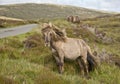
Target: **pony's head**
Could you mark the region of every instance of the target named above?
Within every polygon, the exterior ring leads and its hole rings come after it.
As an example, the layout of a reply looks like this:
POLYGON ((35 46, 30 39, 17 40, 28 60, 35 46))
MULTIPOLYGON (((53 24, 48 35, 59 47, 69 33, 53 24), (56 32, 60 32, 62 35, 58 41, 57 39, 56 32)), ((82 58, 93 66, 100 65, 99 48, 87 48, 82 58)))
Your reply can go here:
POLYGON ((50 46, 51 38, 53 32, 52 28, 52 24, 50 22, 49 24, 45 23, 43 24, 42 35, 45 42, 45 46, 50 46))
POLYGON ((43 38, 45 42, 45 46, 50 46, 50 42, 53 41, 65 41, 66 37, 66 35, 65 31, 62 31, 54 25, 51 24, 53 23, 47 23, 49 24, 45 23, 44 22, 42 32, 43 38))

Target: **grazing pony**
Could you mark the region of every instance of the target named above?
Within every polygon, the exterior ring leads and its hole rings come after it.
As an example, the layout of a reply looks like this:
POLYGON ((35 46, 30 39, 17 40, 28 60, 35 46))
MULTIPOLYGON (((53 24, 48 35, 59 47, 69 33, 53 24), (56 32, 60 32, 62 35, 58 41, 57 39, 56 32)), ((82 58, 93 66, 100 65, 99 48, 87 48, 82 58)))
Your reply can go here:
POLYGON ((64 58, 66 58, 72 60, 77 60, 79 65, 81 69, 81 73, 85 75, 88 75, 89 70, 90 68, 90 70, 94 69, 94 68, 97 64, 96 58, 92 53, 90 47, 86 44, 84 40, 75 38, 70 38, 66 36, 66 33, 50 23, 49 24, 45 23, 44 23, 42 31, 43 38, 45 43, 45 46, 48 46, 51 50, 56 61, 59 67, 59 73, 63 73, 64 67, 63 69, 64 63, 64 58), (89 66, 89 69, 88 68, 89 66))

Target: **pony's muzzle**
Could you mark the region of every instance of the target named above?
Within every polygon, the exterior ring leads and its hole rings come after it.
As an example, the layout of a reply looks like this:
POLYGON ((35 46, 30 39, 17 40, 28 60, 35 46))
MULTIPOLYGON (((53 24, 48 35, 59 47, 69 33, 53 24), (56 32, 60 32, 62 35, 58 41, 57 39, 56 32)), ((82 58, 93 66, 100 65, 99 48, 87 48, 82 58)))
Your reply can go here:
POLYGON ((50 43, 45 43, 45 47, 48 46, 46 47, 50 47, 50 43))

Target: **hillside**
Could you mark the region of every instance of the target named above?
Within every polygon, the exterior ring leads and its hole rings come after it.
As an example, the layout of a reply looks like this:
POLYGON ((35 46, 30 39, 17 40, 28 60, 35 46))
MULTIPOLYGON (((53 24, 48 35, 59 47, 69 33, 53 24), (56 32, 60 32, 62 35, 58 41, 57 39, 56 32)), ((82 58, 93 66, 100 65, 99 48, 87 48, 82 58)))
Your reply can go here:
POLYGON ((64 18, 70 15, 76 15, 80 16, 81 19, 86 18, 90 17, 89 18, 93 17, 102 16, 107 14, 109 13, 106 13, 98 11, 88 9, 80 7, 68 6, 59 5, 45 4, 34 4, 30 3, 32 4, 24 4, 8 5, 1 5, 0 8, 0 16, 4 16, 17 18, 30 20, 33 19, 31 20, 35 19, 33 20, 37 19, 52 18, 52 19, 55 18, 64 18))
POLYGON ((1 28, 6 27, 14 26, 21 25, 27 23, 26 21, 21 19, 13 18, 2 16, 0 16, 0 27, 3 27, 1 28))

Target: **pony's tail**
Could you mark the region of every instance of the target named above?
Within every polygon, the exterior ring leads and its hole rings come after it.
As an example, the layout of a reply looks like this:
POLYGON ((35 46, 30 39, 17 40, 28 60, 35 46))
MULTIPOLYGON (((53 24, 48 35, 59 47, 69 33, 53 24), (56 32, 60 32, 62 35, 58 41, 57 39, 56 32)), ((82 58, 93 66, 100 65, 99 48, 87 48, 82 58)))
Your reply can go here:
POLYGON ((96 64, 93 58, 88 51, 87 56, 88 66, 88 70, 91 71, 93 71, 95 68, 96 64))
POLYGON ((88 67, 89 71, 91 71, 95 69, 98 65, 98 59, 90 52, 92 51, 88 51, 87 54, 88 67))

